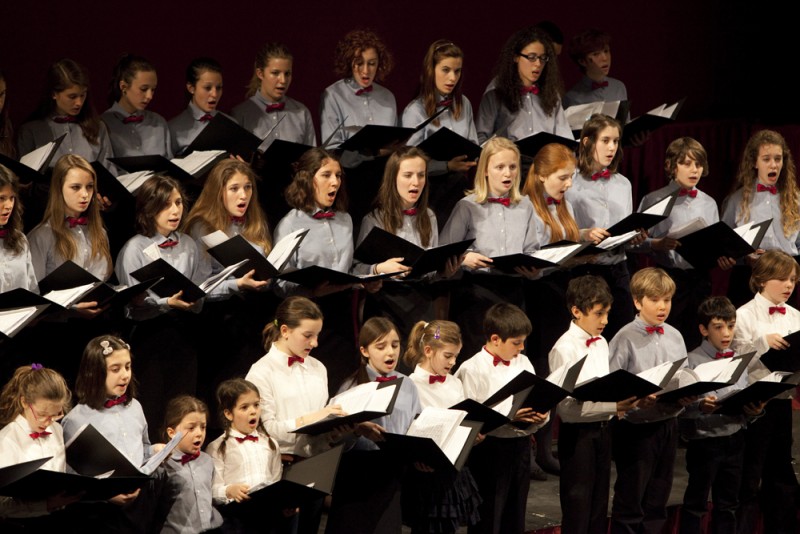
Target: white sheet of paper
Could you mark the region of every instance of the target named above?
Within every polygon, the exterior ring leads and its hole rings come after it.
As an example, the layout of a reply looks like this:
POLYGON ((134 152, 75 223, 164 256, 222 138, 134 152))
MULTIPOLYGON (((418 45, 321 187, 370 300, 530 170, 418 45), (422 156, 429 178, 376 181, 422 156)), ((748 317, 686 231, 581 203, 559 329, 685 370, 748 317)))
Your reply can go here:
POLYGON ((25 325, 27 320, 46 306, 33 306, 0 311, 0 332, 9 337, 13 337, 17 332, 21 328, 25 325))
POLYGON ((151 171, 139 171, 137 172, 122 175, 116 178, 130 193, 135 193, 135 191, 155 174, 151 171))
POLYGON ((671 200, 671 196, 667 196, 658 202, 654 204, 642 212, 643 213, 655 215, 664 215, 668 206, 671 200))
POLYGON ((212 276, 199 285, 199 288, 207 294, 209 293, 218 286, 242 265, 248 261, 246 259, 227 267, 215 275, 212 276))
POLYGON ((617 236, 608 237, 596 246, 604 250, 609 250, 615 247, 631 240, 636 237, 639 233, 636 229, 631 231, 617 236))
POLYGON ((442 449, 444 453, 451 463, 455 464, 457 460, 468 440, 470 435, 470 427, 458 426, 454 430, 446 444, 442 449))
POLYGON ((460 410, 453 410, 445 408, 426 407, 411 424, 407 432, 407 435, 419 437, 426 437, 431 439, 436 443, 439 448, 444 450, 447 441, 454 431, 466 417, 467 412, 460 410))
POLYGON ((43 295, 43 297, 66 308, 70 306, 95 287, 95 283, 88 284, 72 288, 61 290, 55 290, 43 295))
POLYGON ((577 243, 569 245, 537 250, 531 255, 537 258, 555 263, 559 263, 562 261, 577 249, 583 245, 577 243))
POLYGON ((22 156, 19 161, 25 165, 36 171, 40 171, 45 161, 49 155, 55 143, 54 142, 50 142, 22 156))
POLYGON ((295 244, 309 231, 303 228, 294 231, 287 235, 275 244, 273 248, 267 257, 270 264, 280 271, 284 267, 295 247, 295 244))
POLYGON ((675 362, 669 361, 638 373, 638 376, 657 385, 661 383, 675 362))
POLYGON ((682 225, 671 229, 667 236, 668 237, 674 239, 679 239, 694 232, 698 231, 706 227, 706 224, 703 218, 697 217, 682 225))
POLYGON ((218 230, 210 234, 201 237, 201 240, 207 248, 211 248, 220 244, 228 240, 228 236, 221 230, 218 230))
POLYGON ((225 153, 225 151, 219 150, 209 150, 205 151, 195 151, 183 158, 175 158, 170 161, 183 170, 192 175, 203 169, 205 167, 216 158, 225 153))

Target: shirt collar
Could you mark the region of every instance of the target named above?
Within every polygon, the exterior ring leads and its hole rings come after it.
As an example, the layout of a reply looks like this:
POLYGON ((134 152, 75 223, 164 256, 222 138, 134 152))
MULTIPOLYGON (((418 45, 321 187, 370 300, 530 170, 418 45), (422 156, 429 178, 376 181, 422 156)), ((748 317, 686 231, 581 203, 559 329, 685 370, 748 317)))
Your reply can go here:
POLYGON ((280 103, 283 102, 287 102, 287 98, 285 97, 281 100, 276 101, 272 101, 266 98, 259 90, 254 95, 258 102, 259 102, 265 106, 267 105, 280 103))
POLYGON ((120 102, 116 102, 112 105, 111 110, 112 112, 122 118, 125 118, 130 116, 139 115, 143 115, 146 113, 143 111, 137 110, 133 113, 129 113, 118 103, 120 102))
POLYGON ((249 434, 245 434, 240 432, 234 428, 232 426, 229 431, 229 438, 244 438, 247 436, 253 436, 257 438, 259 437, 258 430, 254 430, 253 432, 249 434))
MULTIPOLYGON (((709 339, 704 339, 700 346, 701 351, 706 355, 712 360, 715 359, 716 353, 723 352, 734 351, 729 345, 729 348, 722 351, 715 348, 708 340, 709 339)), ((733 355, 736 356, 735 350, 733 355)))
MULTIPOLYGON (((369 364, 366 364, 366 370, 368 375, 371 381, 373 381, 379 376, 383 376, 369 364)), ((402 376, 395 370, 384 376, 390 377, 393 376, 400 377, 402 376)))
MULTIPOLYGON (((589 334, 574 321, 571 321, 569 328, 569 332, 570 332, 572 336, 584 342, 589 339, 598 336, 592 336, 589 334)), ((602 335, 598 337, 602 337, 602 335)))
POLYGON ((768 311, 770 307, 781 306, 786 306, 786 302, 782 302, 778 304, 774 304, 760 293, 755 293, 754 300, 756 301, 758 309, 764 311, 764 314, 768 315, 768 311))
POLYGON ((190 101, 188 106, 192 116, 195 121, 199 120, 199 119, 207 114, 215 117, 218 112, 217 110, 213 110, 209 112, 205 112, 192 102, 190 101))
POLYGON ((639 330, 645 332, 647 327, 652 327, 654 328, 659 327, 664 328, 666 323, 660 323, 656 325, 651 325, 642 320, 638 313, 635 317, 634 322, 637 326, 639 330))

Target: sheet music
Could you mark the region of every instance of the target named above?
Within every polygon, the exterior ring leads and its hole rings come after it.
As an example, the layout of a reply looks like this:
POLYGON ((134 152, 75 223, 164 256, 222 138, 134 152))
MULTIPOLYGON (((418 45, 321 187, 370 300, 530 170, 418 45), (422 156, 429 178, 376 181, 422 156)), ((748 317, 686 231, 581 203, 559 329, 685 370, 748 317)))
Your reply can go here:
POLYGON ((27 320, 37 313, 40 307, 34 306, 29 307, 19 308, 8 310, 4 310, 0 311, 0 332, 11 338, 23 326, 24 326, 27 320))
POLYGON ((50 142, 22 156, 19 161, 37 172, 41 170, 44 163, 55 145, 55 142, 50 142))
POLYGON ((630 240, 637 236, 639 232, 635 229, 624 234, 617 236, 608 237, 596 246, 604 250, 609 250, 630 240))
POLYGON ((696 366, 693 370, 694 374, 697 375, 698 381, 719 382, 725 382, 729 381, 741 361, 738 359, 734 360, 730 358, 724 358, 707 362, 696 366))
POLYGON ((210 277, 198 287, 207 294, 209 293, 226 279, 241 266, 249 260, 245 259, 235 264, 228 266, 217 274, 210 277))
POLYGON ((211 248, 220 244, 228 240, 228 236, 221 230, 218 230, 212 233, 201 237, 201 240, 207 248, 211 248))
POLYGON ((509 397, 492 407, 492 409, 504 416, 511 418, 515 415, 510 413, 513 407, 513 396, 509 396, 509 397))
POLYGON ((758 225, 751 222, 749 222, 734 229, 735 232, 746 241, 749 245, 753 246, 753 244, 759 232, 760 228, 758 225))
POLYGON ((442 449, 445 455, 450 461, 454 465, 465 446, 470 435, 470 427, 458 426, 454 429, 450 438, 442 449))
POLYGON ((550 374, 546 379, 548 381, 560 387, 562 387, 568 371, 571 366, 570 363, 565 363, 552 372, 550 374))
POLYGON ((51 291, 43 296, 45 298, 63 307, 67 308, 95 287, 96 283, 90 283, 88 284, 68 289, 51 291))
POLYGON ((700 230, 701 230, 707 226, 703 218, 697 217, 682 225, 671 229, 667 236, 668 237, 674 239, 679 239, 685 236, 700 230))
POLYGON ((150 178, 155 174, 151 171, 139 171, 137 172, 121 175, 116 179, 131 193, 133 193, 150 178))
POLYGON ((531 256, 554 263, 559 263, 583 245, 576 243, 574 244, 537 250, 531 256))
POLYGON ((656 385, 660 385, 675 363, 674 361, 668 361, 639 373, 638 376, 656 385))
POLYGON ((208 150, 204 151, 195 151, 183 158, 175 158, 170 161, 183 170, 192 175, 194 175, 212 162, 212 161, 225 153, 225 151, 219 150, 208 150))
POLYGON ((267 258, 270 264, 280 271, 286 264, 294 250, 298 242, 302 240, 308 232, 308 229, 301 228, 290 233, 276 243, 267 258))
POLYGON ((654 204, 641 213, 656 215, 664 215, 672 199, 671 195, 667 196, 658 202, 654 204))
POLYGON ((173 437, 165 446, 162 450, 152 456, 141 466, 140 471, 145 474, 149 475, 153 473, 158 467, 172 452, 176 448, 183 436, 183 432, 178 430, 173 437))
POLYGON ((408 436, 424 437, 432 439, 440 449, 444 450, 448 439, 452 434, 456 427, 465 419, 467 412, 460 410, 453 410, 445 408, 426 407, 411 424, 407 432, 408 436))

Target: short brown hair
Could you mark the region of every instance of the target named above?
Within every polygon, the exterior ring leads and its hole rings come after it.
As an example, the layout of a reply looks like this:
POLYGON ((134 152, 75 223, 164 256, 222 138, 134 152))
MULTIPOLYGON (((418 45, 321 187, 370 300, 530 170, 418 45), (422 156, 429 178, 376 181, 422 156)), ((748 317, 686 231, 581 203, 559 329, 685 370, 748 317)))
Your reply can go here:
POLYGON ((167 429, 175 429, 181 422, 186 415, 195 412, 203 413, 206 417, 207 422, 209 418, 209 411, 207 405, 201 400, 189 395, 180 395, 170 400, 167 404, 165 414, 163 436, 168 442, 170 438, 167 433, 167 429))
POLYGON ((782 280, 788 278, 793 274, 797 276, 800 269, 795 259, 790 255, 780 250, 775 249, 766 251, 755 264, 749 282, 749 286, 753 293, 759 293, 769 280, 782 280))
POLYGON ((669 179, 674 179, 678 164, 683 162, 688 158, 693 159, 703 170, 701 176, 704 177, 709 174, 707 153, 703 145, 691 137, 681 137, 671 142, 667 148, 666 152, 664 168, 669 179))
POLYGON ((611 41, 611 36, 607 33, 597 29, 588 29, 574 36, 569 43, 568 52, 570 57, 579 67, 581 71, 585 71, 585 67, 580 62, 586 59, 586 56, 593 52, 600 51, 607 47, 610 47, 611 41))
POLYGON ((636 272, 631 278, 630 287, 632 297, 637 301, 641 302, 644 297, 654 299, 666 296, 670 297, 674 295, 676 288, 675 282, 662 268, 648 267, 636 272))
POLYGON ((173 178, 163 174, 155 174, 141 185, 136 192, 136 228, 139 233, 146 236, 153 236, 156 232, 156 217, 167 205, 174 189, 180 193, 183 203, 183 213, 186 213, 186 196, 179 182, 173 178))
POLYGON ((571 311, 573 307, 577 308, 583 313, 589 313, 595 305, 600 304, 605 308, 613 303, 613 298, 608 285, 603 278, 593 275, 585 275, 574 278, 569 281, 566 293, 566 299, 567 309, 571 311))
POLYGON ((517 306, 509 303, 497 303, 488 309, 484 317, 483 324, 484 336, 488 342, 492 335, 497 335, 504 341, 510 338, 523 336, 527 337, 532 332, 532 326, 530 321, 524 311, 517 306))

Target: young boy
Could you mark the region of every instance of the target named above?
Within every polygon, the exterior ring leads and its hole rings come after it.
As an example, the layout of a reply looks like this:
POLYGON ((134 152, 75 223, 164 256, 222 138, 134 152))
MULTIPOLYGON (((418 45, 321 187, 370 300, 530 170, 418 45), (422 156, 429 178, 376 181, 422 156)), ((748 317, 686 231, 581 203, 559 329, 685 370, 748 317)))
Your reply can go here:
MULTIPOLYGON (((660 532, 666 520, 666 504, 671 489, 678 435, 676 417, 683 408, 678 404, 657 402, 653 395, 639 400, 636 408, 628 412, 614 425, 612 454, 617 472, 611 515, 611 533, 660 532)), ((615 335, 610 344, 610 370, 624 369, 636 374, 666 362, 678 360, 687 356, 682 336, 676 329, 665 322, 671 309, 671 301, 675 291, 675 284, 663 269, 648 267, 637 272, 631 279, 630 289, 638 315, 615 335)), ((681 399, 681 404, 687 404, 696 399, 681 399)))
MULTIPOLYGON (((744 458, 745 434, 744 429, 749 419, 757 415, 763 410, 764 404, 748 405, 742 414, 733 416, 713 413, 717 407, 716 400, 719 396, 733 390, 742 389, 747 386, 747 373, 743 373, 736 384, 717 391, 687 409, 678 420, 681 436, 687 441, 686 464, 689 477, 684 496, 680 529, 681 534, 703 533, 702 523, 710 491, 713 498, 712 525, 715 533, 736 533, 736 515, 744 458)), ((701 345, 688 354, 688 366, 692 368, 705 363, 737 356, 731 347, 736 327, 736 309, 726 297, 709 297, 701 303, 697 312, 700 333, 704 339, 701 345)))
MULTIPOLYGON (((514 421, 529 424, 524 430, 508 424, 489 433, 481 445, 473 449, 469 459, 469 465, 479 489, 483 501, 479 508, 480 522, 469 529, 469 533, 490 533, 494 534, 521 533, 525 531, 525 511, 530 479, 529 475, 530 453, 530 435, 547 420, 547 414, 536 413, 530 408, 522 408, 515 414, 514 421)), ((483 327, 486 343, 482 350, 463 363, 455 374, 462 381, 466 397, 482 402, 522 371, 534 372, 533 366, 523 352, 525 338, 531 333, 532 326, 526 314, 519 307, 506 303, 497 303, 486 311, 483 327)))
MULTIPOLYGON (((558 444, 559 458, 561 466, 560 483, 560 499, 562 511, 562 530, 563 534, 582 533, 606 534, 608 527, 607 519, 611 458, 611 435, 607 424, 614 414, 628 412, 635 404, 635 397, 618 403, 604 402, 581 402, 569 396, 557 406, 561 421, 558 444)), ((587 356, 578 378, 578 382, 606 375, 609 371, 609 347, 602 333, 608 322, 608 316, 613 299, 607 284, 602 278, 591 275, 576 277, 569 282, 566 294, 567 306, 573 317, 570 327, 558 340, 549 353, 550 370, 554 370, 564 365, 572 365, 587 356)))
POLYGON ((616 79, 608 77, 611 63, 611 54, 610 49, 611 35, 599 30, 590 29, 574 36, 570 43, 568 52, 571 58, 584 74, 583 78, 567 92, 563 99, 564 108, 580 104, 585 104, 599 101, 608 102, 623 100, 627 100, 627 92, 624 83, 616 79))
MULTIPOLYGON (((746 431, 745 457, 740 495, 739 532, 754 532, 761 500, 765 532, 797 532, 797 526, 795 497, 798 491, 798 483, 793 469, 791 449, 792 437, 792 403, 790 394, 786 394, 767 402, 764 416, 751 424, 746 431)), ((800 330, 800 311, 786 304, 795 289, 799 266, 792 256, 780 250, 769 250, 760 257, 754 266, 749 285, 755 297, 737 310, 737 327, 732 346, 740 353, 756 351, 756 357, 750 363, 749 382, 759 380, 770 372, 759 359, 769 349, 783 350, 789 346, 783 336, 800 330)))

